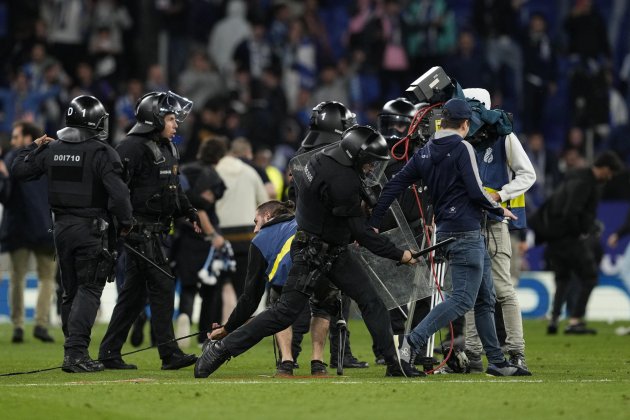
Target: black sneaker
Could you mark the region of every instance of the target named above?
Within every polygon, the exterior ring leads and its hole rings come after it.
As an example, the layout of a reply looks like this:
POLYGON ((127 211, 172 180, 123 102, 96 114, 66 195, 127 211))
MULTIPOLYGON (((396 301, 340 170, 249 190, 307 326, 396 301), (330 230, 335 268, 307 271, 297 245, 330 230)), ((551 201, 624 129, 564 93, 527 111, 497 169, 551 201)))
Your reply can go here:
POLYGON ((64 359, 62 369, 64 372, 71 373, 80 373, 99 372, 105 370, 103 363, 96 361, 92 359, 88 355, 84 356, 77 356, 79 357, 65 356, 64 359))
POLYGON ((412 365, 417 355, 410 343, 407 336, 404 336, 398 348, 398 356, 401 362, 404 362, 410 365, 412 365))
POLYGON ((326 368, 328 365, 323 362, 324 361, 315 360, 311 360, 311 375, 314 376, 327 376, 328 372, 326 368))
POLYGON ((410 378, 415 377, 422 377, 426 376, 426 373, 415 368, 416 367, 402 360, 399 362, 395 362, 387 365, 385 377, 408 377, 410 378))
POLYGON ((521 368, 525 370, 529 370, 527 366, 524 354, 522 352, 510 351, 509 352, 509 360, 510 364, 521 367, 521 368))
POLYGON ((168 357, 163 360, 161 370, 177 370, 189 366, 193 365, 197 360, 197 356, 193 354, 184 354, 181 350, 175 352, 168 357))
POLYGON ((33 332, 34 337, 42 341, 43 342, 50 343, 54 343, 54 339, 51 335, 50 337, 48 330, 44 327, 40 326, 36 326, 34 329, 34 334, 33 332))
MULTIPOLYGON (((352 355, 348 356, 345 356, 343 362, 343 368, 369 368, 369 363, 364 361, 360 361, 352 355)), ((330 363, 330 367, 336 369, 338 364, 336 358, 333 358, 330 363)))
POLYGON ((588 328, 584 322, 580 322, 580 323, 572 325, 567 326, 564 331, 564 334, 585 335, 595 335, 597 334, 597 330, 590 328, 588 328))
POLYGON ((283 361, 277 365, 276 372, 275 376, 281 376, 279 377, 288 376, 293 376, 294 361, 283 361))
POLYGON ((386 365, 386 362, 384 356, 380 355, 379 355, 375 357, 375 364, 378 365, 386 365))
POLYGON ((213 341, 209 340, 204 345, 202 354, 197 360, 194 370, 194 374, 195 378, 206 378, 220 367, 224 363, 232 357, 221 340, 217 340, 213 341))
POLYGON ((503 360, 505 361, 499 364, 495 364, 489 363, 486 373, 492 376, 531 376, 532 374, 527 370, 521 368, 521 367, 510 364, 507 360, 503 360))
POLYGON ((124 362, 122 358, 117 358, 102 360, 102 364, 104 365, 106 369, 119 370, 134 370, 138 367, 134 364, 128 364, 124 362))
POLYGON ((21 328, 14 328, 13 333, 12 339, 12 343, 23 343, 24 341, 24 330, 21 328))

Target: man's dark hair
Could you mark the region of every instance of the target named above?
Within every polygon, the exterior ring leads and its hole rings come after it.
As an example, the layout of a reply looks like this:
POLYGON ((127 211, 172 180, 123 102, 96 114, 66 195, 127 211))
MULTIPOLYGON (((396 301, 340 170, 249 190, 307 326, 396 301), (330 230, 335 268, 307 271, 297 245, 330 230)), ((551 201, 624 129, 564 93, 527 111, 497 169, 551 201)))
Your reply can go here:
POLYGON ((598 155, 593 164, 594 167, 598 167, 600 168, 604 167, 608 167, 612 172, 616 174, 620 172, 624 169, 624 164, 616 153, 612 151, 606 151, 598 155))
POLYGON ((24 136, 30 136, 33 141, 42 136, 43 132, 42 128, 37 125, 33 123, 28 121, 20 120, 21 121, 16 121, 13 125, 14 128, 19 127, 21 128, 22 134, 24 136))
POLYGON ((212 137, 203 142, 200 146, 197 155, 197 159, 204 163, 209 164, 217 164, 220 159, 224 157, 227 151, 227 138, 220 136, 215 136, 217 137, 212 137))
POLYGON ((459 128, 465 120, 466 119, 442 119, 440 124, 442 129, 459 129, 459 128))
POLYGON ((278 216, 285 215, 293 215, 295 211, 295 204, 293 201, 289 200, 283 202, 276 200, 271 200, 262 204, 257 207, 256 211, 260 213, 269 213, 272 219, 278 216))

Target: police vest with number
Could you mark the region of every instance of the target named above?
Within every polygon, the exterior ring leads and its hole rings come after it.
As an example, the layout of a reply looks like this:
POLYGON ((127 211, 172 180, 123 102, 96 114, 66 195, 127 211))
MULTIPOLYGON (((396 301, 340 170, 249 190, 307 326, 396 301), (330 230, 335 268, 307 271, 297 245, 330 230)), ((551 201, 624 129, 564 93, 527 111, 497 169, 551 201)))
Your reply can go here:
POLYGON ((49 146, 51 152, 47 157, 49 202, 52 208, 107 208, 108 195, 98 174, 93 171, 95 154, 104 151, 108 146, 96 140, 91 140, 78 143, 72 143, 61 141, 52 142, 49 146))
MULTIPOLYGON (((513 173, 509 168, 509 159, 505 146, 507 137, 503 136, 492 144, 479 147, 475 147, 480 177, 485 190, 489 192, 498 192, 513 179, 513 173)), ((518 220, 509 220, 510 229, 523 229, 527 227, 525 209, 525 198, 523 194, 500 204, 510 209, 518 218, 518 220)), ((502 216, 497 216, 489 213, 489 217, 495 220, 502 220, 502 216)))

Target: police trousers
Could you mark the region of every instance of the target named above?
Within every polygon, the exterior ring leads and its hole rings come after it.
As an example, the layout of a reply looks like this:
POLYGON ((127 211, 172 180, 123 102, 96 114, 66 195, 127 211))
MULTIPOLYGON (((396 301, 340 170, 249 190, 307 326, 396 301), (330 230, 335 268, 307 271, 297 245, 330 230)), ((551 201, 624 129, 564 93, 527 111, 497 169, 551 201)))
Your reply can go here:
POLYGON ((91 330, 95 320, 105 282, 105 280, 99 281, 95 278, 96 266, 103 247, 102 237, 95 227, 93 219, 67 215, 55 217, 54 230, 54 236, 61 276, 61 282, 63 291, 61 309, 62 329, 65 337, 64 352, 66 356, 76 357, 87 356, 91 338, 91 330))
MULTIPOLYGON (((223 340, 224 345, 232 356, 237 356, 243 353, 267 336, 283 330, 292 324, 298 317, 308 302, 315 285, 303 289, 304 280, 312 271, 306 255, 306 247, 303 242, 294 240, 291 249, 293 264, 281 296, 276 305, 260 314, 251 321, 230 334, 223 340)), ((367 327, 377 347, 388 363, 394 363, 397 358, 392 336, 392 332, 389 314, 386 307, 371 284, 367 275, 361 265, 346 251, 340 254, 333 263, 329 272, 322 277, 323 281, 329 280, 343 292, 357 303, 367 327)))
MULTIPOLYGON (((100 346, 99 358, 113 358, 120 356, 122 347, 133 323, 144 307, 148 298, 151 311, 151 327, 158 345, 158 352, 161 359, 167 358, 180 349, 174 340, 174 331, 172 322, 174 310, 175 280, 167 276, 137 256, 128 252, 126 257, 125 278, 106 333, 100 346)), ((166 271, 171 272, 166 260, 160 260, 159 249, 162 245, 160 236, 154 234, 143 244, 130 244, 136 248, 142 250, 150 249, 156 252, 144 252, 150 257, 154 258, 160 267, 166 271)))

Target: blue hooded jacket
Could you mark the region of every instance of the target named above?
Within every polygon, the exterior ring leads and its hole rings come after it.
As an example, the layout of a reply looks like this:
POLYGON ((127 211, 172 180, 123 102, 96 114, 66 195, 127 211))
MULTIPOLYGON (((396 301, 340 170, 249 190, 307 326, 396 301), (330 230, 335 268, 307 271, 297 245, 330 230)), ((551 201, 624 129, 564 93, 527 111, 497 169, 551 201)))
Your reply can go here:
POLYGON ((480 230, 483 210, 502 216, 503 210, 482 187, 473 147, 453 131, 444 129, 439 131, 425 146, 417 151, 403 168, 386 184, 374 209, 369 224, 374 227, 378 227, 386 211, 394 200, 410 185, 421 179, 428 188, 434 207, 437 230, 441 232, 460 232, 480 230))

